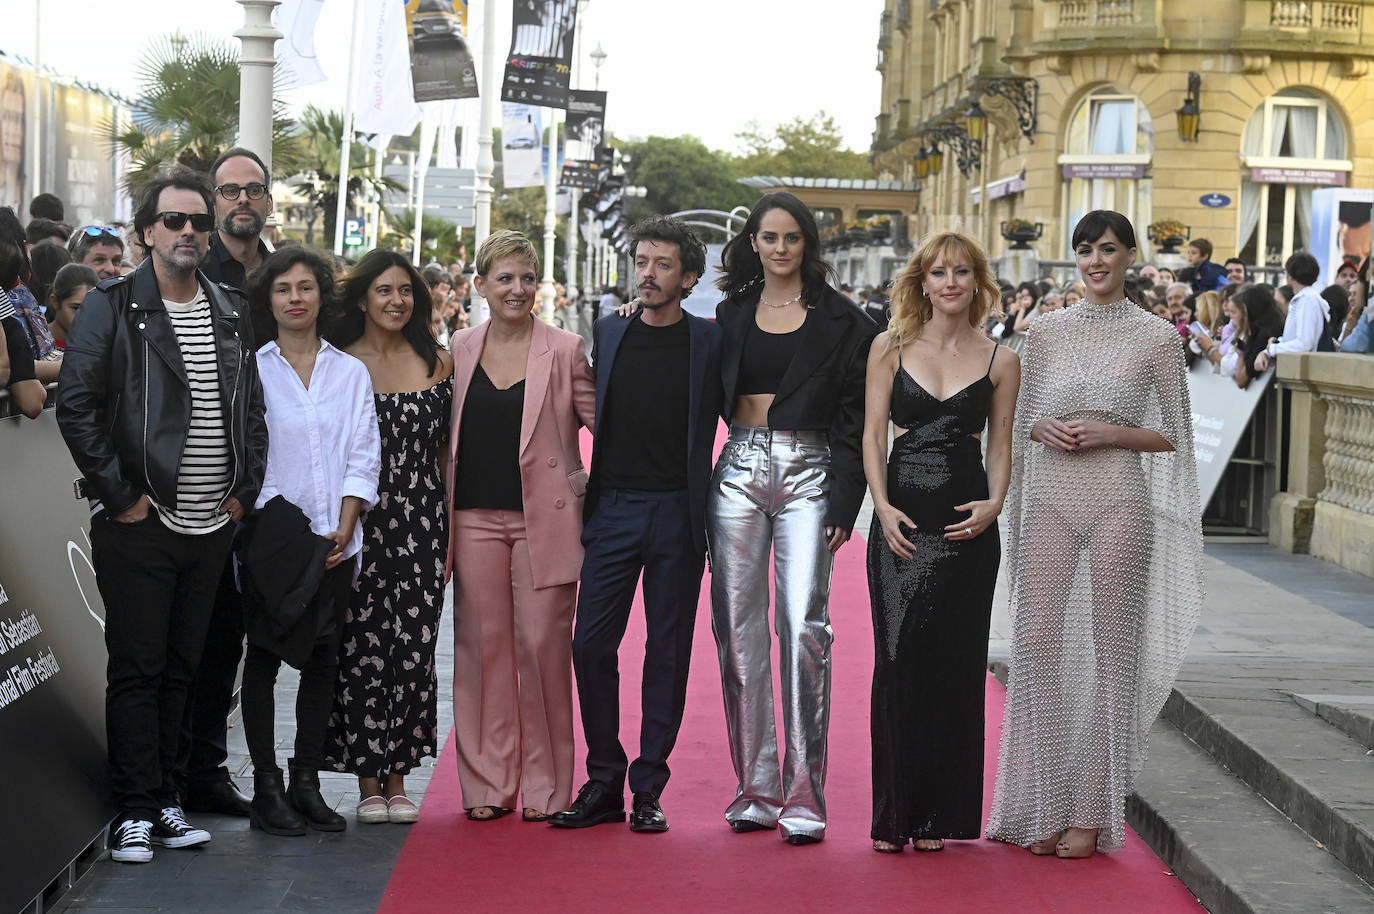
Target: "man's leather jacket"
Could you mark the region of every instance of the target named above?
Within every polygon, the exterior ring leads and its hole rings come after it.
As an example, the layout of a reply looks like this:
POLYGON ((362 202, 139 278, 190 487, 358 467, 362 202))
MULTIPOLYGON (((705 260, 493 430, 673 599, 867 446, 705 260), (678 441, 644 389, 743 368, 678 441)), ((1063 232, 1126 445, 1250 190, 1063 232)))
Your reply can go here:
MULTIPOLYGON (((150 258, 131 274, 103 281, 86 296, 70 332, 59 378, 55 418, 83 478, 87 496, 100 501, 113 517, 122 513, 146 493, 158 504, 176 506, 179 468, 191 421, 191 396, 182 356, 171 320, 165 309, 150 258)), ((225 426, 231 449, 231 483, 227 493, 251 511, 263 480, 268 441, 263 399, 245 298, 233 287, 212 284, 199 272, 197 277, 210 302, 225 426)))

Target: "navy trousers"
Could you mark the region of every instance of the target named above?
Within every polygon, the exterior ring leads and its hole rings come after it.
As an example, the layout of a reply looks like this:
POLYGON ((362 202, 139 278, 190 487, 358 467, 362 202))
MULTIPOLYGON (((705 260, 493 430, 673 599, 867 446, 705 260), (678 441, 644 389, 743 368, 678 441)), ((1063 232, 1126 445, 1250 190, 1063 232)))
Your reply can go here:
POLYGON ((655 492, 611 489, 603 492, 582 533, 585 550, 573 642, 573 657, 588 755, 588 778, 622 793, 627 776, 627 756, 619 738, 619 685, 618 652, 630 615, 636 584, 642 572, 647 633, 642 688, 642 720, 639 757, 628 768, 630 790, 660 795, 670 776, 667 760, 677 737, 683 714, 693 634, 705 557, 694 548, 687 491, 655 492))

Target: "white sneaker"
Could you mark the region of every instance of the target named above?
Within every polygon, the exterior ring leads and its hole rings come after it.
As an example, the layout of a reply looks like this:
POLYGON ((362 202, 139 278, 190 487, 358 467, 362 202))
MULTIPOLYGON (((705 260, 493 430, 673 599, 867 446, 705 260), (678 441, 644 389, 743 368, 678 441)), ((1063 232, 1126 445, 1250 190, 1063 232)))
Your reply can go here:
POLYGON ((151 841, 163 847, 178 848, 192 847, 211 842, 212 836, 208 831, 193 827, 186 821, 180 806, 170 806, 162 809, 158 821, 152 825, 151 841))
POLYGON ((129 819, 121 823, 112 833, 111 852, 111 860, 123 863, 147 863, 153 859, 150 836, 153 825, 151 821, 140 819, 129 819))

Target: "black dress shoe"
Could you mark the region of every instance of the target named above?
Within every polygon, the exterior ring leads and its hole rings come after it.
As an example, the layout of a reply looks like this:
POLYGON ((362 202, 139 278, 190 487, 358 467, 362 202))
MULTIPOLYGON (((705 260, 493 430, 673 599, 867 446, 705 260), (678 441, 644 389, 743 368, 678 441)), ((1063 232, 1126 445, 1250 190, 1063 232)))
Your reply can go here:
POLYGON ((629 826, 631 831, 638 832, 666 832, 669 828, 667 820, 655 795, 647 792, 635 792, 633 798, 633 809, 629 826))
POLYGON ((623 822, 625 818, 623 794, 619 792, 614 792, 604 785, 594 781, 589 781, 580 790, 577 797, 569 809, 552 815, 548 821, 552 826, 564 828, 583 828, 610 822, 623 822))
POLYGON ((249 818, 251 809, 251 800, 237 789, 231 780, 226 778, 206 784, 196 784, 188 783, 182 794, 182 808, 188 812, 249 818))

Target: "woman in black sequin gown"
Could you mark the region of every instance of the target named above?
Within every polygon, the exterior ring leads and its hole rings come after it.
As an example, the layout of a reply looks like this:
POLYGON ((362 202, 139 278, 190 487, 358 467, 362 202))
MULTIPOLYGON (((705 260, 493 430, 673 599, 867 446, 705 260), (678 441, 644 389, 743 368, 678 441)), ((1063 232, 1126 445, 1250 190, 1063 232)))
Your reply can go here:
POLYGON ((1010 478, 1010 433, 1020 374, 1018 355, 986 338, 978 328, 999 294, 985 256, 974 241, 955 232, 932 236, 914 255, 895 281, 890 328, 874 340, 869 359, 863 460, 875 507, 867 557, 875 640, 875 670, 872 697, 873 838, 875 851, 900 852, 908 839, 924 852, 943 849, 943 839, 971 839, 981 835, 985 674, 991 605, 1001 555, 997 522, 1010 478), (988 426, 988 472, 983 468, 979 435, 988 426), (890 459, 887 454, 889 421, 896 427, 890 459))

